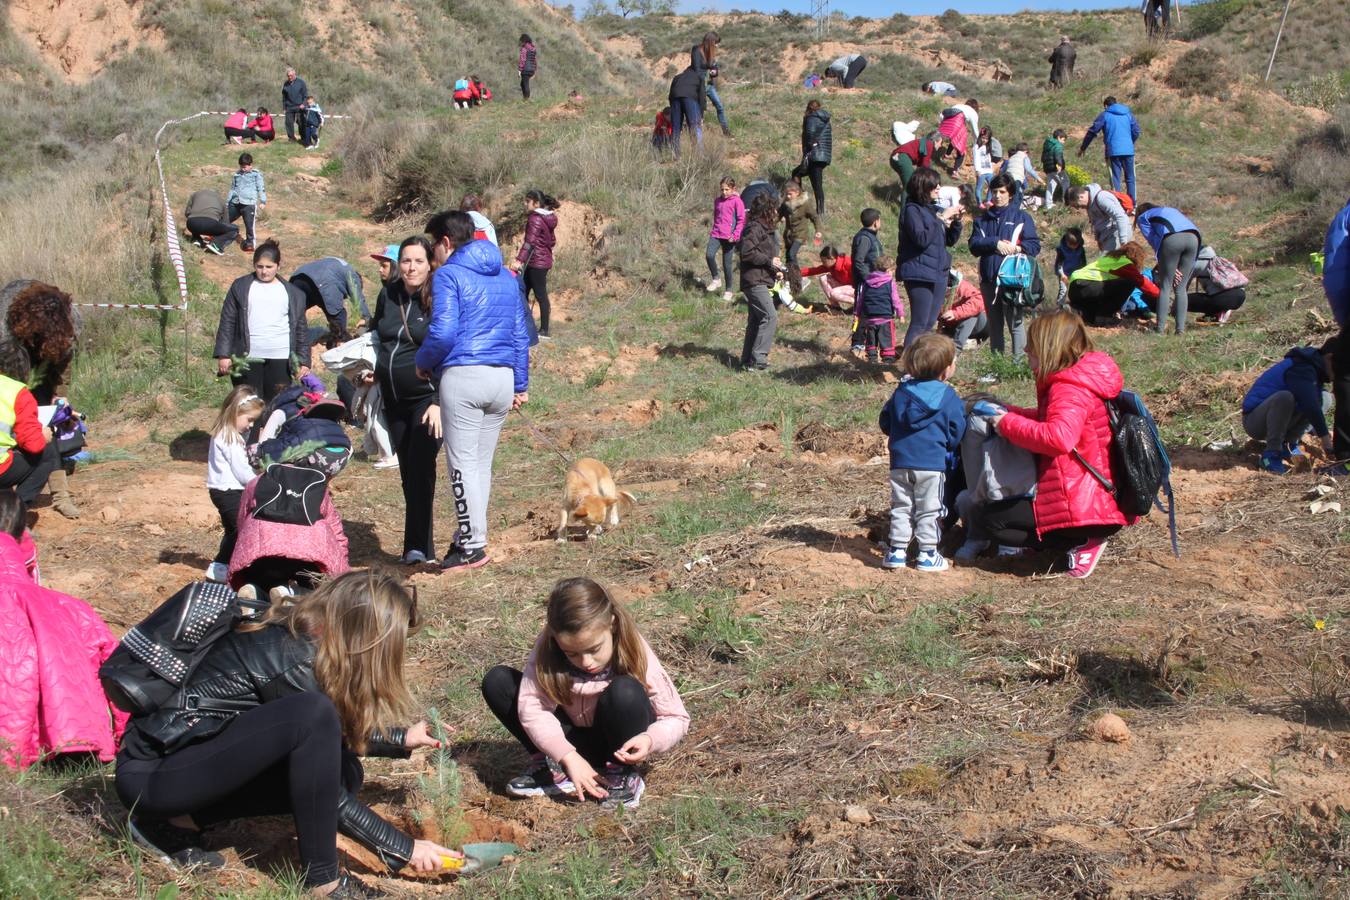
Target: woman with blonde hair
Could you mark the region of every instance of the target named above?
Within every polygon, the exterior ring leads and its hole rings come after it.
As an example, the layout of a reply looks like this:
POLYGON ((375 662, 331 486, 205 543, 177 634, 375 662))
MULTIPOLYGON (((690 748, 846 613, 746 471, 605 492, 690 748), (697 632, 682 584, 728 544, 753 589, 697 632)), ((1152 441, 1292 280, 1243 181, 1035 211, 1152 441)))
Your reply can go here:
POLYGON ((315 896, 354 898, 378 896, 348 873, 339 872, 336 837, 339 832, 364 844, 394 871, 410 864, 421 872, 440 870, 443 856, 460 855, 429 841, 412 839, 355 799, 364 777, 358 755, 407 757, 414 748, 439 746, 424 720, 407 729, 399 726, 413 706, 403 672, 407 637, 418 626, 416 597, 390 576, 363 570, 333 578, 293 604, 273 606, 260 621, 242 625, 213 644, 178 693, 156 711, 131 720, 117 758, 116 791, 129 810, 131 838, 169 864, 221 866, 224 858, 201 847, 200 828, 225 820, 288 813, 294 818, 305 887, 315 896))
POLYGON ((1036 318, 1028 328, 1027 357, 1036 379, 1037 407, 1033 409, 1011 407, 993 419, 999 433, 1011 443, 1036 454, 1038 474, 1035 498, 1021 498, 985 506, 979 518, 1000 546, 1069 551, 1069 575, 1084 579, 1093 572, 1109 537, 1133 521, 1121 512, 1112 493, 1099 482, 1092 469, 1115 482, 1110 450, 1112 434, 1105 404, 1123 389, 1123 378, 1115 361, 1107 353, 1095 350, 1081 318, 1075 312, 1064 310, 1036 318))

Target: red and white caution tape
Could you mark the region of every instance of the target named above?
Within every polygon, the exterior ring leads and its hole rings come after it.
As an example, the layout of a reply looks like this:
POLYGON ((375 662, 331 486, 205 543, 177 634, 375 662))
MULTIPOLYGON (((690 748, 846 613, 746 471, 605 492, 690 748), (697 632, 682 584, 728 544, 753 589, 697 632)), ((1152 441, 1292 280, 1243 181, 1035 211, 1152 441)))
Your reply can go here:
MULTIPOLYGON (((170 203, 162 162, 160 142, 165 131, 171 126, 179 125, 204 116, 226 116, 234 114, 229 112, 201 111, 186 117, 167 121, 160 126, 154 137, 154 157, 161 190, 167 251, 177 280, 180 303, 172 304, 74 303, 75 306, 114 309, 160 310, 185 311, 188 307, 188 295, 187 280, 178 231, 170 203)), ((325 115, 325 120, 351 118, 344 115, 325 115)))

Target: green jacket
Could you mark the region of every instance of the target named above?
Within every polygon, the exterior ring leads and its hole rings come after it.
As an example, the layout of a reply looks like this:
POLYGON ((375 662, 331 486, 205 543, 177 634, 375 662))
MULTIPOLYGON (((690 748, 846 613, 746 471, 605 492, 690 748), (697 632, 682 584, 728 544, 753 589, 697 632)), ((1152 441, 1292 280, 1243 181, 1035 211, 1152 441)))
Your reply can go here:
POLYGON ((1054 173, 1065 168, 1064 145, 1052 135, 1045 140, 1042 149, 1042 171, 1046 173, 1054 173))
POLYGON ((780 208, 780 215, 784 221, 784 246, 790 246, 793 241, 809 242, 820 230, 820 224, 815 211, 815 204, 802 192, 795 204, 785 200, 780 208))

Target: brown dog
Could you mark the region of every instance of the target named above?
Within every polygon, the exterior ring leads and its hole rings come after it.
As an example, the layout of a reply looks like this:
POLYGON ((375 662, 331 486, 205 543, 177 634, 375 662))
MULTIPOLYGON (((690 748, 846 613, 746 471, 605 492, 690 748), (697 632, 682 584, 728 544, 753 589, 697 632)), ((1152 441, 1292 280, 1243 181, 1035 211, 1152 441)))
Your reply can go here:
POLYGON ((615 527, 620 523, 620 513, 628 514, 636 500, 630 492, 618 490, 609 468, 601 461, 591 458, 582 458, 575 461, 567 471, 557 541, 565 541, 568 525, 585 525, 585 536, 602 533, 604 526, 615 527))

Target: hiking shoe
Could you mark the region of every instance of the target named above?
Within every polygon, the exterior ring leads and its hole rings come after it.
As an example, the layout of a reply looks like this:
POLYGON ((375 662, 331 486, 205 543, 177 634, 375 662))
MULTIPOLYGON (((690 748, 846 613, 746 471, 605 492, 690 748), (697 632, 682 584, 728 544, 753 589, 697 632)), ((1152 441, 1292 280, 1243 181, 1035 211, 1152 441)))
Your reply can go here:
POLYGON ((254 243, 251 241, 245 241, 241 246, 241 251, 247 253, 252 253, 255 249, 254 243))
POLYGON ((991 542, 987 540, 966 540, 956 551, 953 558, 958 561, 965 562, 969 562, 974 560, 987 550, 991 542))
POLYGON ((1229 309, 1224 311, 1217 316, 1216 320, 1219 325, 1224 325, 1229 322, 1233 314, 1234 310, 1229 309))
POLYGON ((645 790, 645 783, 636 767, 628 765, 617 765, 607 762, 603 776, 606 783, 607 795, 601 802, 601 808, 608 810, 616 810, 622 807, 628 809, 638 809, 640 802, 640 798, 645 790))
POLYGON ((576 794, 576 789, 564 770, 555 762, 542 754, 531 754, 531 769, 507 782, 505 790, 508 795, 517 798, 544 796, 556 797, 576 794))
POLYGON ((1283 475, 1288 472, 1288 468, 1282 458, 1282 454, 1278 451, 1264 451, 1261 456, 1258 465, 1261 470, 1277 475, 1283 475))
POLYGON ((890 547, 885 555, 881 564, 883 568, 890 569, 895 569, 904 568, 907 563, 905 548, 890 547))
POLYGON ((1086 578, 1092 574, 1104 551, 1106 544, 1105 539, 1104 540, 1090 541, 1071 550, 1069 554, 1069 576, 1076 578, 1086 578))
POLYGON ((204 249, 206 250, 220 256, 224 256, 224 250, 215 241, 205 242, 204 249))
POLYGON ((335 900, 370 900, 387 897, 388 894, 362 882, 349 872, 343 871, 339 877, 337 886, 326 897, 335 900))
POLYGON ((205 850, 201 845, 201 833, 175 826, 163 821, 132 817, 128 822, 129 834, 133 842, 153 855, 161 862, 171 866, 186 868, 201 866, 212 868, 224 868, 225 858, 218 852, 205 850))
POLYGON ((465 550, 457 546, 452 546, 440 563, 442 570, 465 570, 478 568, 488 563, 489 558, 484 549, 465 550))
POLYGON ((227 564, 219 562, 212 562, 206 569, 205 574, 208 581, 224 584, 228 578, 228 568, 227 564))
POLYGON ((723 283, 721 278, 715 277, 707 283, 705 288, 708 293, 715 293, 722 288, 723 283))
POLYGON ((946 558, 936 549, 930 550, 921 550, 916 559, 915 569, 920 572, 941 572, 949 569, 950 565, 946 558))
POLYGON ((399 461, 397 455, 394 455, 380 459, 373 463, 372 468, 377 469, 390 469, 399 467, 399 461))
POLYGON ((408 550, 402 558, 403 565, 419 565, 428 562, 428 558, 422 551, 416 550, 408 550))

